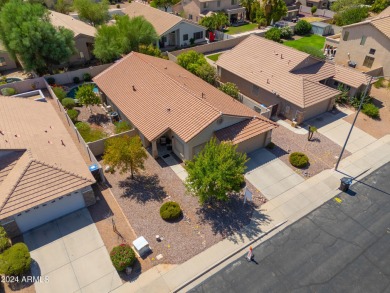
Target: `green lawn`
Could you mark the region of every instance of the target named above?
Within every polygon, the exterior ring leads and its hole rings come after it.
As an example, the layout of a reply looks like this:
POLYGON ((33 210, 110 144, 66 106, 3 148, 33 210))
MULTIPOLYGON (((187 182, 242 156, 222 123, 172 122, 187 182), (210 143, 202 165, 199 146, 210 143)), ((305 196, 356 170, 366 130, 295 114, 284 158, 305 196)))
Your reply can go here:
POLYGON ((322 50, 324 46, 325 41, 325 37, 313 34, 313 35, 302 37, 301 39, 289 41, 284 41, 283 44, 287 46, 295 48, 302 51, 306 47, 313 47, 319 50, 322 50))
POLYGON ((206 56, 206 57, 215 62, 217 61, 219 57, 222 53, 219 53, 211 55, 206 56))
POLYGON ((258 28, 258 24, 254 23, 250 23, 248 24, 247 24, 235 27, 230 27, 226 30, 225 31, 226 34, 232 35, 249 31, 254 30, 258 28))

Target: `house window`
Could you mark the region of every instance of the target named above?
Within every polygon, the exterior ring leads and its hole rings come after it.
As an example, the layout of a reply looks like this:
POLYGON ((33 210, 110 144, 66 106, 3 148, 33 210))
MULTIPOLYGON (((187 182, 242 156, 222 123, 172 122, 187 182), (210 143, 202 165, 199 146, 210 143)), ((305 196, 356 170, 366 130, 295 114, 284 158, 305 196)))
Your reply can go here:
POLYGON ((367 36, 366 38, 366 36, 362 36, 361 39, 360 45, 364 45, 366 41, 367 36))
POLYGON ((369 52, 369 54, 374 55, 376 51, 376 49, 372 49, 372 47, 369 52))
POLYGON ((217 1, 217 7, 220 7, 221 1, 217 1))
POLYGON ((235 0, 231 0, 231 5, 236 5, 237 1, 235 0))
POLYGON ((375 59, 375 58, 370 56, 366 56, 364 62, 363 61, 363 66, 370 68, 371 68, 375 59))
POLYGON ((313 3, 312 2, 308 2, 306 3, 307 7, 313 7, 313 3))
POLYGON ((208 6, 208 2, 204 2, 203 4, 203 8, 206 9, 208 6))
POLYGON ((343 37, 343 41, 347 41, 349 36, 349 32, 347 31, 345 31, 343 37))
POLYGON ((256 96, 260 95, 259 94, 259 87, 255 85, 253 85, 252 88, 252 94, 256 96))
POLYGON ((189 19, 192 20, 193 18, 192 14, 189 14, 189 19))
POLYGON ((184 34, 183 37, 183 41, 187 41, 188 39, 188 34, 184 34))
POLYGON ((204 38, 203 37, 203 32, 201 31, 202 32, 198 32, 194 33, 194 39, 196 40, 204 38))
POLYGON ((0 66, 6 66, 7 65, 5 61, 5 58, 4 57, 0 57, 0 66))
POLYGON ((163 36, 162 39, 162 43, 166 43, 167 40, 165 36, 163 36))

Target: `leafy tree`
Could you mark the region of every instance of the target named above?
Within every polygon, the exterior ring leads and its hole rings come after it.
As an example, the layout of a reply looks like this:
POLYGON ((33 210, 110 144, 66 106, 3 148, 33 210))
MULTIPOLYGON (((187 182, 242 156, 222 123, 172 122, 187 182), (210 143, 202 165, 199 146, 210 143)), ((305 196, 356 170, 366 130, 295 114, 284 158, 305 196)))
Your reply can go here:
POLYGON ((185 168, 188 174, 185 184, 188 191, 194 195, 199 197, 199 201, 203 204, 209 202, 216 201, 227 201, 229 193, 239 191, 244 180, 244 172, 246 168, 245 164, 248 160, 246 154, 237 152, 236 147, 230 142, 225 142, 218 144, 215 138, 212 138, 194 159, 186 162, 185 168))
POLYGON ((2 7, 8 2, 10 1, 8 0, 0 0, 0 11, 2 7))
POLYGON ((101 103, 100 99, 96 94, 94 91, 94 84, 85 84, 81 86, 80 86, 77 91, 75 97, 79 102, 81 104, 89 108, 92 115, 92 110, 91 105, 96 105, 101 103))
POLYGON ((100 2, 96 2, 93 0, 74 0, 73 5, 75 9, 78 13, 79 18, 88 22, 93 26, 97 26, 103 24, 108 21, 110 17, 108 12, 109 6, 109 2, 106 0, 100 2))
POLYGON ((54 93, 60 101, 60 102, 64 99, 66 98, 66 93, 64 89, 62 87, 58 86, 53 86, 52 89, 54 93))
POLYGON ((388 7, 390 4, 389 0, 375 0, 375 1, 371 7, 371 11, 376 12, 374 13, 379 13, 388 7))
POLYGON ((317 127, 313 126, 310 126, 309 124, 308 131, 308 141, 312 141, 310 140, 312 139, 315 132, 317 132, 317 127))
POLYGON ((151 6, 155 8, 160 8, 160 7, 165 9, 165 12, 167 12, 168 8, 176 4, 181 1, 173 0, 154 0, 150 3, 150 7, 151 6))
POLYGON ((65 14, 69 14, 69 13, 72 9, 72 5, 70 0, 57 0, 56 4, 54 6, 54 10, 61 13, 65 14))
POLYGON ((153 44, 158 40, 158 36, 152 24, 149 22, 142 16, 130 18, 126 15, 116 17, 116 23, 112 25, 102 25, 98 30, 95 38, 94 53, 95 56, 104 62, 110 62, 120 57, 121 55, 130 53, 132 51, 140 52, 140 46, 145 45, 147 46, 153 44))
POLYGON ((286 4, 283 0, 267 0, 269 1, 264 1, 262 8, 263 8, 265 17, 263 17, 267 20, 267 24, 270 24, 272 20, 273 21, 276 22, 286 15, 288 10, 286 4))
POLYGON ((200 25, 204 26, 210 31, 216 30, 220 30, 226 25, 229 23, 227 15, 223 12, 216 12, 218 13, 214 13, 210 16, 203 17, 199 22, 200 25))
POLYGON ((296 25, 294 29, 296 34, 299 35, 306 35, 310 33, 312 28, 312 26, 308 21, 304 20, 299 20, 296 25))
POLYGON ((162 58, 162 54, 161 50, 151 44, 149 45, 140 45, 139 48, 139 52, 144 54, 156 57, 162 58))
POLYGON ((30 269, 31 261, 30 253, 26 244, 22 243, 17 243, 12 246, 1 254, 0 255, 0 273, 6 275, 20 275, 26 272, 30 269))
POLYGON ((335 12, 339 12, 348 8, 353 7, 357 7, 361 5, 365 4, 365 0, 338 0, 334 2, 333 3, 331 6, 331 10, 335 12))
POLYGON ((229 95, 235 99, 238 99, 239 95, 239 90, 236 84, 235 84, 231 82, 226 82, 226 83, 221 85, 219 88, 220 90, 229 95))
POLYGON ((311 7, 311 12, 314 16, 314 14, 317 10, 317 8, 318 7, 315 6, 311 7))
POLYGON ((346 9, 339 12, 334 16, 335 23, 339 26, 343 26, 360 22, 363 20, 368 17, 368 8, 363 6, 356 6, 354 7, 346 8, 346 9))
POLYGON ((56 28, 50 23, 47 10, 41 4, 32 4, 18 0, 13 0, 4 5, 0 12, 0 39, 3 44, 12 57, 16 60, 16 57, 21 63, 26 71, 35 71, 42 74, 48 71, 51 72, 53 65, 57 65, 67 61, 75 52, 74 36, 73 32, 62 27, 56 28))
POLYGON ((252 0, 240 0, 240 5, 244 7, 245 7, 246 11, 246 18, 249 19, 250 19, 251 14, 252 10, 253 3, 258 1, 252 0))
POLYGON ((252 22, 257 22, 258 24, 259 19, 263 18, 265 17, 263 9, 261 6, 259 1, 254 1, 251 6, 251 10, 249 16, 249 20, 252 22))
POLYGON ((118 168, 121 174, 131 171, 131 178, 134 178, 134 173, 138 172, 140 169, 144 170, 144 162, 147 157, 147 154, 144 148, 143 148, 141 140, 139 136, 130 137, 127 135, 123 135, 125 136, 111 138, 106 141, 105 150, 103 157, 104 164, 108 165, 114 169, 118 168))
POLYGON ((280 42, 281 34, 281 32, 279 28, 274 27, 267 31, 266 32, 264 36, 267 39, 271 40, 275 42, 280 42))
POLYGON ((294 34, 292 29, 288 26, 280 28, 281 38, 286 39, 291 39, 293 35, 294 34))
POLYGON ((190 50, 190 51, 183 53, 179 55, 177 61, 179 65, 201 78, 211 84, 215 84, 214 83, 217 77, 214 67, 209 64, 203 54, 190 50))

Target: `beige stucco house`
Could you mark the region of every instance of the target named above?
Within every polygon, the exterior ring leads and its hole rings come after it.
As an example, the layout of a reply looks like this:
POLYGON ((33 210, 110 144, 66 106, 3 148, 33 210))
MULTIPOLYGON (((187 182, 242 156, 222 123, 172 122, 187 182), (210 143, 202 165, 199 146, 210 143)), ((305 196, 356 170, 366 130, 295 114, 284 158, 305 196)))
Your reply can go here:
POLYGON ((117 111, 122 119, 126 119, 137 129, 145 147, 151 146, 153 157, 159 157, 158 144, 167 144, 178 157, 184 160, 190 159, 199 152, 210 139, 215 136, 219 141, 231 141, 238 146, 238 150, 244 152, 250 152, 266 145, 270 142, 272 129, 276 128, 277 124, 264 117, 181 67, 172 61, 132 52, 128 55, 97 76, 93 79, 103 94, 103 99, 117 111))
POLYGON ((205 32, 206 28, 194 22, 185 19, 181 17, 149 6, 149 5, 133 1, 133 2, 122 11, 130 17, 142 16, 152 24, 160 38, 157 45, 161 50, 178 48, 190 45, 191 39, 194 39, 195 44, 205 42, 205 32))
POLYGON ((333 60, 338 64, 345 65, 349 63, 354 66, 360 71, 368 73, 374 76, 383 75, 390 76, 390 7, 389 7, 376 17, 372 19, 343 27, 341 34, 339 34, 326 38, 325 47, 331 47, 336 48, 336 53, 333 60))
POLYGON ((58 115, 53 105, 42 100, 36 102, 35 97, 8 97, 0 96, 0 223, 6 230, 9 236, 13 237, 62 216, 95 203, 95 197, 91 186, 95 180, 67 129, 58 115))
POLYGON ((243 94, 260 103, 272 108, 271 116, 282 115, 291 120, 295 120, 299 123, 332 109, 335 103, 335 98, 341 93, 336 89, 340 83, 347 85, 350 89, 350 94, 354 95, 363 90, 369 79, 366 75, 349 68, 328 63, 312 57, 308 54, 258 36, 251 35, 231 50, 221 55, 217 62, 218 73, 222 82, 234 82, 243 94))

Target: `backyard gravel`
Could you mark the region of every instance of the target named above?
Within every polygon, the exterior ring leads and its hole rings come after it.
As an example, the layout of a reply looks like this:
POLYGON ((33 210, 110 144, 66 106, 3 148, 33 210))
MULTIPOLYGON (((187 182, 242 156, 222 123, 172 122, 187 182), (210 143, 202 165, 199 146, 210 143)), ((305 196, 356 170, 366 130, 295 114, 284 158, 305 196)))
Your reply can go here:
POLYGON ((74 109, 78 111, 79 112, 78 121, 87 122, 90 124, 91 128, 96 129, 98 129, 104 132, 109 136, 113 134, 115 134, 115 126, 108 117, 105 112, 100 105, 93 105, 95 106, 91 106, 93 115, 91 113, 89 107, 75 107, 74 109))

